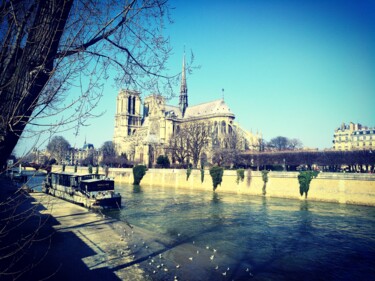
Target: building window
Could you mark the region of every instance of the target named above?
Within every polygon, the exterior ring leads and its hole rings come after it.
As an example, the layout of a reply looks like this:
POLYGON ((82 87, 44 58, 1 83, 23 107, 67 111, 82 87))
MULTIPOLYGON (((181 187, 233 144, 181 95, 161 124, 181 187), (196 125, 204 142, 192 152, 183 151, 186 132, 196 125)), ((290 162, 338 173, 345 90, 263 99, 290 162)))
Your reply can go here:
POLYGON ((224 121, 222 121, 221 126, 221 133, 226 134, 226 122, 224 121))

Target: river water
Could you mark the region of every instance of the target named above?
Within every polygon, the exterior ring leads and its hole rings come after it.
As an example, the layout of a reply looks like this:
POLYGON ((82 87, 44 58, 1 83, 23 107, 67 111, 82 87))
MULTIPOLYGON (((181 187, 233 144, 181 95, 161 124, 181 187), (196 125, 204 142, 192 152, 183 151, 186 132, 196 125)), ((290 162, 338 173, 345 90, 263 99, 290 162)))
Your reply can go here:
MULTIPOLYGON (((245 195, 217 193, 184 189, 153 187, 135 187, 124 184, 118 184, 115 189, 123 195, 123 208, 119 210, 106 211, 107 215, 148 230, 156 237, 175 239, 183 238, 184 244, 193 244, 197 251, 197 256, 205 254, 212 258, 209 262, 196 264, 193 271, 179 275, 177 280, 204 280, 209 277, 213 280, 375 280, 375 208, 371 207, 260 197, 245 195), (201 275, 202 269, 212 271, 212 275, 201 275)), ((152 267, 144 269, 151 274, 150 280, 164 280, 166 275, 152 275, 152 267)), ((192 262, 191 253, 187 253, 192 262)), ((189 263, 187 256, 185 263, 189 263)))

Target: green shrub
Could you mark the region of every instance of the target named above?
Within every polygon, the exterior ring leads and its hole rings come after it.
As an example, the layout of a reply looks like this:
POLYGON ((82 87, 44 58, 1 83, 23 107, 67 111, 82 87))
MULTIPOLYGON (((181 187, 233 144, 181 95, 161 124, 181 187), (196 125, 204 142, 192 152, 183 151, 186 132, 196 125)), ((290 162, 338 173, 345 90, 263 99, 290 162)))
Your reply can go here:
POLYGON ((244 180, 245 175, 244 174, 244 169, 240 168, 242 169, 237 169, 237 177, 236 182, 238 185, 240 181, 243 182, 244 180))
POLYGON ((218 185, 221 184, 224 170, 222 167, 215 166, 210 169, 210 174, 212 178, 213 184, 213 190, 215 191, 218 185))
POLYGON ((298 176, 298 179, 300 187, 300 194, 302 197, 304 193, 306 199, 307 197, 310 185, 311 180, 314 178, 316 178, 319 173, 320 172, 314 171, 301 171, 298 176))
POLYGON ((146 173, 147 169, 147 167, 143 165, 138 165, 134 167, 133 168, 133 172, 134 180, 133 185, 139 185, 143 177, 146 173))
POLYGON ((170 162, 168 156, 166 156, 160 155, 159 157, 158 155, 157 161, 156 163, 163 168, 169 168, 170 166, 170 162))
POLYGON ((266 195, 266 187, 268 180, 268 175, 269 171, 265 170, 263 170, 262 173, 262 179, 264 183, 263 185, 262 192, 263 195, 266 195))
POLYGON ((188 167, 186 173, 186 177, 187 175, 186 180, 187 182, 190 176, 192 171, 191 167, 188 167))
POLYGON ((88 173, 91 174, 92 174, 93 171, 92 166, 93 165, 89 165, 88 168, 88 173))
POLYGON ((201 171, 201 183, 205 182, 204 181, 204 172, 205 174, 204 168, 201 168, 200 173, 201 171))

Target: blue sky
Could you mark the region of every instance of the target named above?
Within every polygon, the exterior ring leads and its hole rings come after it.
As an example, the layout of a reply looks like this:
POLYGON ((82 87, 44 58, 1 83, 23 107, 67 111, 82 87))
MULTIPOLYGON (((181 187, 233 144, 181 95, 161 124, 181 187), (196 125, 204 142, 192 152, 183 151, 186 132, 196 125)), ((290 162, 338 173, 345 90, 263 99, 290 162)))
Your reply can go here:
MULTIPOLYGON (((195 64, 202 66, 187 77, 189 104, 192 105, 221 98, 223 87, 226 102, 236 115, 236 119, 246 130, 261 131, 266 141, 279 135, 301 140, 305 146, 322 149, 331 147, 334 129, 344 122, 357 122, 371 127, 375 126, 374 104, 375 100, 375 1, 316 0, 292 1, 252 0, 244 1, 171 1, 173 23, 164 33, 170 37, 174 53, 168 65, 172 73, 180 72, 184 45, 188 53, 191 49, 195 56, 195 64)), ((105 140, 112 140, 115 109, 115 102, 118 91, 109 81, 99 110, 107 110, 103 116, 91 122, 92 126, 82 129, 78 137, 63 133, 72 145, 82 146, 85 138, 99 148, 105 140)), ((178 99, 173 99, 168 103, 177 104, 178 99)), ((17 149, 22 150, 22 142, 17 149)), ((180 90, 177 85, 176 94, 180 90)))

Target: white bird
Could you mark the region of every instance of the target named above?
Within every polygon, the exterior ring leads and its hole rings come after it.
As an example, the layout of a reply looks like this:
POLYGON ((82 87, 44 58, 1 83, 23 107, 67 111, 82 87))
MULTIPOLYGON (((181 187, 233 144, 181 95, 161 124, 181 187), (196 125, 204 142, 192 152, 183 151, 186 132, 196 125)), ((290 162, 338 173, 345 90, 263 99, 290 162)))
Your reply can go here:
POLYGON ((154 259, 152 259, 151 262, 154 263, 154 259))
POLYGON ((213 252, 216 253, 218 251, 215 249, 213 249, 213 252))
POLYGON ((249 272, 249 268, 246 268, 246 272, 249 272))
POLYGON ((148 245, 146 245, 145 248, 148 249, 148 245))
POLYGON ((199 254, 199 250, 197 250, 197 254, 199 254))
POLYGON ((221 274, 224 276, 226 276, 227 272, 225 272, 221 274))
POLYGON ((189 257, 189 260, 192 261, 193 259, 193 257, 189 257))
POLYGON ((138 247, 136 246, 138 245, 134 244, 134 248, 138 247))
POLYGON ((155 274, 156 272, 154 269, 153 273, 155 274))
POLYGON ((193 244, 195 244, 195 241, 193 241, 193 244))
POLYGON ((181 235, 181 233, 178 233, 178 237, 182 236, 181 235))
POLYGON ((166 268, 164 268, 164 271, 167 272, 169 270, 166 268))
POLYGON ((215 267, 215 271, 216 270, 219 268, 218 265, 215 267))
POLYGON ((206 246, 207 251, 209 248, 209 246, 206 246))
POLYGON ((231 269, 228 267, 227 270, 228 271, 231 269))
POLYGON ((159 254, 159 258, 161 259, 162 258, 162 254, 159 254))
POLYGON ((160 265, 157 265, 158 270, 160 267, 160 265))
POLYGON ((210 260, 213 260, 214 259, 214 255, 211 255, 210 258, 210 260))
POLYGON ((180 266, 179 264, 177 265, 176 266, 177 269, 181 267, 180 266))

